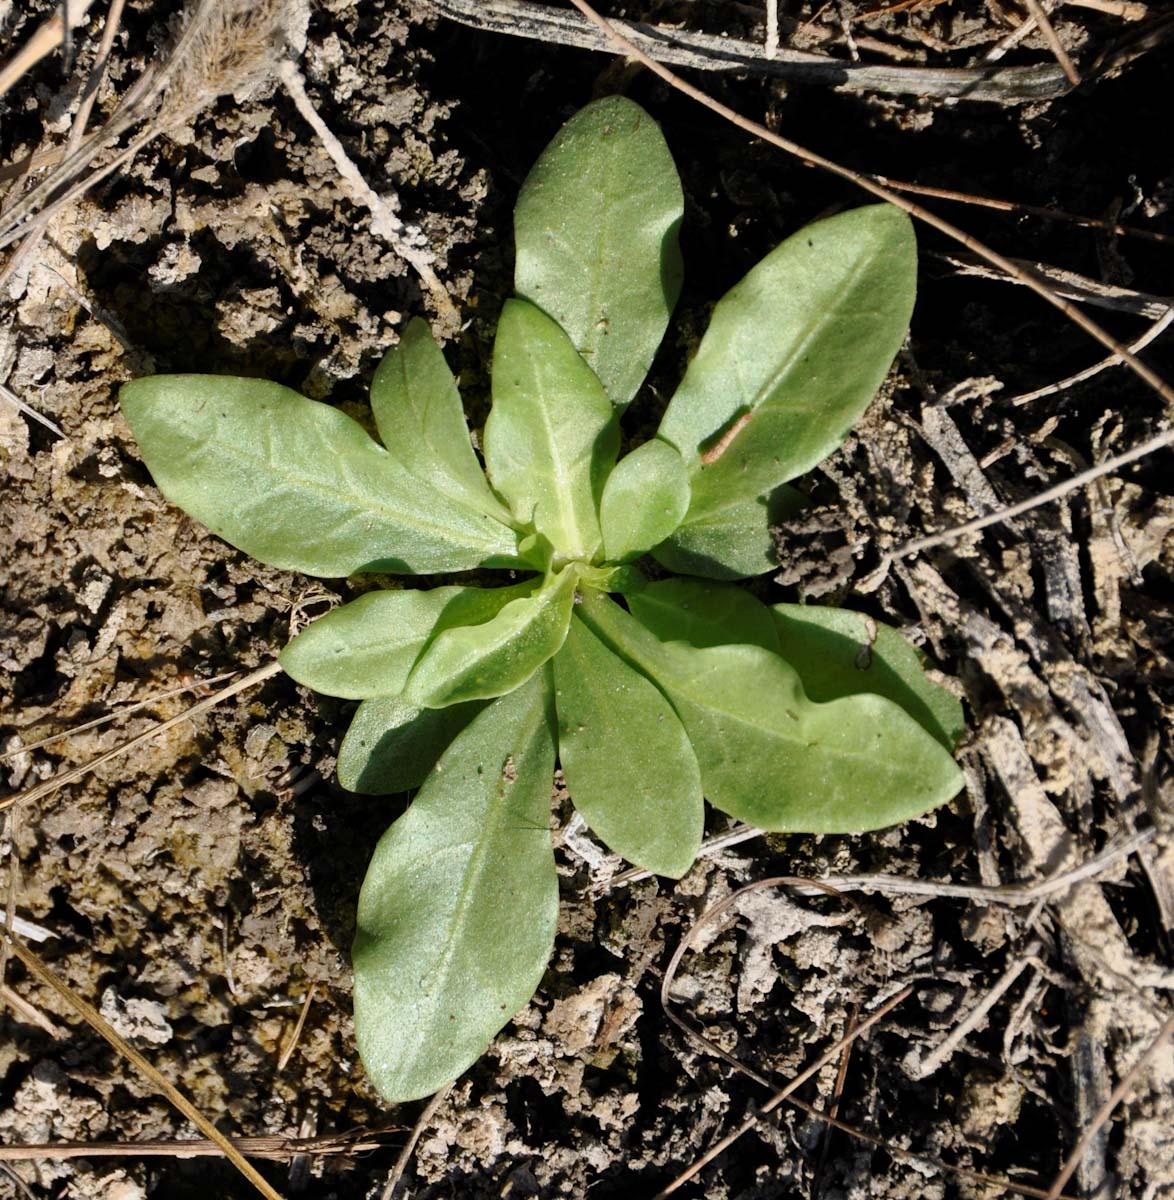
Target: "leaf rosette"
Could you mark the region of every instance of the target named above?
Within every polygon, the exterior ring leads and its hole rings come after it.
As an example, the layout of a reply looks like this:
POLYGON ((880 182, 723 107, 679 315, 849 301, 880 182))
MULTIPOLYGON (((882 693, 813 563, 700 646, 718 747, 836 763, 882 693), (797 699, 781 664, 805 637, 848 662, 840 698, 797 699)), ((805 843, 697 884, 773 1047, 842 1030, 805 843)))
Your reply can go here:
POLYGON ((525 180, 515 213, 517 297, 506 303, 496 335, 483 467, 473 447, 454 376, 424 322, 413 319, 377 369, 370 394, 378 442, 343 412, 266 381, 198 375, 149 377, 124 386, 120 401, 162 493, 233 545, 270 564, 330 578, 368 571, 416 576, 478 569, 477 585, 370 591, 310 624, 279 656, 286 673, 309 689, 361 702, 339 752, 338 777, 345 788, 379 795, 419 790, 377 846, 360 895, 354 956, 356 1034, 368 1074, 389 1101, 424 1096, 465 1070, 538 987, 556 935, 557 887, 548 825, 552 773, 559 762, 576 808, 607 847, 640 867, 674 878, 689 870, 701 846, 705 803, 766 830, 855 833, 907 820, 951 799, 962 781, 950 751, 963 726, 958 701, 927 677, 915 652, 894 632, 846 610, 763 604, 731 582, 772 568, 771 528, 803 503, 791 482, 836 447, 873 397, 901 344, 913 304, 917 255, 909 219, 888 205, 858 209, 812 224, 780 244, 721 300, 654 437, 621 456, 620 416, 643 382, 680 291, 682 188, 657 124, 635 103, 613 96, 582 109, 559 133, 525 180), (680 576, 650 582, 636 563, 646 554, 680 576), (485 568, 510 568, 512 583, 484 587, 485 568))

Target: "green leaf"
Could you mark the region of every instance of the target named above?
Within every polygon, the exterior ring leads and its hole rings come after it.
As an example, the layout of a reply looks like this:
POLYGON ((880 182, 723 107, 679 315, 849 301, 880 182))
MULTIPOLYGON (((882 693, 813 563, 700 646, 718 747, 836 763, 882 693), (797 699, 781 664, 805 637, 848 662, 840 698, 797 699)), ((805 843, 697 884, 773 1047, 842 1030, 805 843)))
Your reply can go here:
POLYGON ((624 407, 638 390, 659 345, 681 288, 682 266, 677 234, 683 214, 683 195, 672 157, 655 121, 635 103, 614 95, 589 104, 566 123, 536 163, 523 185, 515 213, 516 291, 556 319, 598 376, 614 404, 624 407))
POLYGON ((600 503, 600 520, 606 561, 617 562, 637 557, 663 541, 680 523, 689 507, 690 487, 687 469, 678 451, 665 442, 654 438, 632 451, 617 464, 608 477, 600 503))
POLYGON ((703 831, 704 808, 698 764, 684 729, 668 701, 653 684, 621 660, 578 620, 572 620, 566 641, 553 661, 558 727, 559 757, 575 808, 610 849, 642 868, 677 879, 690 868, 699 850, 703 831))
POLYGON ((733 643, 758 645, 777 654, 780 650, 773 612, 753 596, 739 588, 718 583, 687 579, 666 579, 649 583, 644 589, 627 597, 629 609, 642 625, 663 642, 684 641, 697 648, 702 648, 733 643))
POLYGON ((724 580, 740 579, 760 574, 778 566, 772 529, 782 524, 806 505, 806 497, 784 483, 766 496, 737 499, 713 508, 697 520, 691 517, 653 551, 654 557, 668 569, 680 573, 724 580))
POLYGON ((370 400, 379 435, 392 458, 403 469, 452 499, 509 524, 510 514, 493 493, 474 452, 456 382, 426 322, 414 317, 404 330, 399 343, 385 354, 372 380, 370 400))
POLYGON ((270 565, 326 577, 342 577, 362 569, 415 574, 517 564, 516 533, 491 517, 436 494, 403 470, 357 423, 337 409, 307 399, 282 386, 262 380, 204 375, 163 375, 134 381, 123 386, 119 400, 148 467, 165 496, 233 545, 270 565))
POLYGON ((359 706, 339 749, 337 773, 340 784, 349 791, 363 794, 386 795, 414 790, 423 783, 449 744, 486 705, 479 701, 437 709, 423 709, 407 704, 399 695, 367 699, 359 706))
POLYGON ((433 640, 412 671, 403 693, 405 700, 416 705, 433 708, 506 694, 523 683, 561 648, 569 625, 578 576, 573 566, 547 578, 534 594, 508 602, 495 617, 481 624, 460 626, 444 630, 433 640))
POLYGON ((601 544, 597 502, 618 451, 618 422, 601 385, 559 326, 531 303, 511 299, 503 309, 495 340, 492 381, 493 405, 483 436, 488 471, 495 488, 509 503, 517 520, 544 535, 565 559, 590 561, 601 544))
POLYGON ((665 414, 659 433, 681 451, 693 473, 693 499, 688 524, 736 500, 760 496, 812 467, 838 446, 874 396, 904 338, 915 297, 916 247, 910 218, 891 205, 856 209, 804 227, 755 266, 717 305, 704 338, 665 414))
POLYGON ((487 707, 453 742, 405 815, 395 822, 377 845, 361 890, 353 955, 355 1031, 362 1061, 373 1084, 388 1102, 406 1102, 433 1093, 473 1064, 501 1028, 529 1001, 541 980, 552 949, 558 914, 558 885, 548 829, 554 756, 548 684, 540 677, 487 707))
POLYGON ((618 653, 644 673, 668 696, 686 729, 700 766, 704 793, 711 803, 729 814, 767 830, 851 834, 894 824, 921 814, 949 800, 961 787, 962 775, 946 750, 893 702, 874 694, 857 695, 815 705, 804 696, 797 672, 778 655, 756 645, 728 645, 699 649, 682 642, 662 643, 608 597, 588 592, 578 611, 584 622, 618 653))
POLYGON ((395 695, 402 691, 413 666, 431 638, 448 627, 490 621, 507 603, 531 593, 536 585, 532 579, 507 587, 494 589, 445 587, 428 590, 372 591, 324 615, 301 632, 278 656, 283 670, 298 682, 324 694, 352 699, 395 695))
POLYGON ((947 689, 932 682, 925 673, 921 656, 896 630, 853 611, 827 607, 781 604, 772 607, 782 656, 798 671, 808 698, 821 703, 861 692, 877 693, 898 705, 948 749, 952 749, 966 730, 961 703, 947 689))

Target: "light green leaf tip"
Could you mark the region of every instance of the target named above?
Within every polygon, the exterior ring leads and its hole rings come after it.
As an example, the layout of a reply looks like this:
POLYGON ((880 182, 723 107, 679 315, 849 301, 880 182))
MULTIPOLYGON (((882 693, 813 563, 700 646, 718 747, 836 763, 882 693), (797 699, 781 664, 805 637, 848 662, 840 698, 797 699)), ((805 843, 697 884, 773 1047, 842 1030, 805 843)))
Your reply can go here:
POLYGON ((600 505, 600 520, 606 561, 622 562, 639 556, 667 538, 680 523, 688 509, 690 493, 688 472, 678 451, 666 442, 654 439, 629 452, 613 469, 604 488, 600 505))
POLYGON ((370 401, 379 434, 390 456, 404 470, 457 501, 484 512, 508 525, 511 515, 493 493, 473 450, 456 381, 426 322, 414 317, 403 331, 400 342, 386 353, 372 379, 370 401))
POLYGON ((517 521, 543 535, 564 560, 592 561, 601 544, 598 510, 599 499, 619 448, 618 421, 601 385, 559 326, 533 305, 518 299, 505 304, 497 332, 493 356, 492 407, 483 435, 488 472, 495 488, 509 503, 517 521))
POLYGON ((373 591, 320 617, 294 638, 278 656, 283 670, 298 682, 324 694, 352 699, 395 695, 402 691, 414 664, 429 642, 449 627, 487 622, 511 601, 528 595, 538 585, 531 579, 503 588, 442 587, 425 590, 410 589, 373 591))
POLYGON ((555 319, 599 378, 612 402, 622 409, 635 395, 657 350, 680 291, 683 270, 677 235, 685 206, 680 183, 670 152, 656 123, 640 106, 620 96, 598 99, 575 114, 556 135, 527 176, 515 209, 516 291, 555 319))

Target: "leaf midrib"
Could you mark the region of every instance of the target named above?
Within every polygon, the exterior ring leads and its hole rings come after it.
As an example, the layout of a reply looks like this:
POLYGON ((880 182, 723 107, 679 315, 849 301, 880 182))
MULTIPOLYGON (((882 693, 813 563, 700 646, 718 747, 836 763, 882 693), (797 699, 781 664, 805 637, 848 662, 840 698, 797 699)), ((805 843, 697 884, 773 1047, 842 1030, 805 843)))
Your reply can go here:
MULTIPOLYGON (((537 400, 533 406, 540 417, 552 466, 550 477, 555 480, 554 494, 556 498, 555 508, 560 517, 559 524, 562 529, 574 538, 576 544, 557 548, 573 558, 586 558, 587 554, 582 533, 576 518, 575 494, 577 490, 573 485, 564 462, 550 417, 550 406, 537 400)), ((535 397, 542 395, 542 389, 536 386, 535 397)))
MULTIPOLYGON (((817 312, 789 354, 766 382, 756 390, 749 406, 752 415, 757 414, 774 391, 780 389, 806 347, 832 322, 835 316, 833 309, 838 306, 844 296, 854 288, 859 277, 875 261, 878 251, 874 246, 870 254, 860 257, 845 281, 833 293, 833 299, 817 312)), ((730 496, 725 503, 705 505, 700 511, 705 518, 715 515, 745 502, 746 496, 730 496)), ((714 466, 719 477, 722 460, 733 454, 744 431, 740 431, 714 466)), ((700 458, 695 458, 691 474, 696 477, 711 470, 701 463, 700 458)), ((736 371, 741 375, 740 360, 736 360, 736 371)), ((687 515, 683 525, 692 524, 687 515)), ((753 429, 752 419, 745 429, 753 429)), ((778 486, 787 480, 780 480, 778 486)))
MULTIPOLYGON (((501 757, 493 799, 482 816, 482 833, 468 844, 473 845, 469 870, 465 873, 461 888, 447 926, 442 953, 429 973, 433 982, 424 989, 435 1012, 435 997, 446 990, 456 952, 457 935, 463 928, 475 889, 486 873, 490 844, 500 833, 499 818, 504 810, 508 809, 510 797, 514 789, 523 783, 522 772, 516 764, 524 761, 524 747, 537 730, 527 723, 530 733, 513 742, 509 752, 501 757), (508 784, 503 778, 504 765, 512 758, 515 764, 516 778, 508 784)), ((412 1067, 420 1061, 421 1053, 433 1043, 426 1037, 418 1043, 421 1049, 413 1054, 412 1067)))
MULTIPOLYGON (((363 491, 359 493, 362 503, 355 503, 354 493, 332 488, 324 481, 308 477, 303 478, 292 475, 289 468, 272 462, 272 443, 266 438, 268 454, 264 457, 248 454, 248 444, 239 447, 231 443, 220 443, 211 448, 201 445, 195 447, 197 460, 210 451, 219 452, 225 459, 247 468, 264 468, 291 490, 301 490, 332 498, 337 502, 349 506, 360 514, 367 512, 388 523, 410 531, 414 529, 447 543, 466 546, 471 549, 485 548, 500 553, 500 544, 488 540, 473 543, 457 541, 457 536, 451 528, 430 522, 416 510, 409 521, 400 512, 380 504, 363 491)), ((497 524, 508 534, 510 529, 490 516, 472 509, 450 497, 472 518, 497 524)), ((371 442, 370 448, 364 447, 359 453, 387 455, 387 463, 374 463, 381 472, 393 461, 389 452, 371 442)), ((345 449, 339 465, 348 471, 353 465, 345 449)), ((394 474, 387 472, 390 492, 396 489, 394 474)))

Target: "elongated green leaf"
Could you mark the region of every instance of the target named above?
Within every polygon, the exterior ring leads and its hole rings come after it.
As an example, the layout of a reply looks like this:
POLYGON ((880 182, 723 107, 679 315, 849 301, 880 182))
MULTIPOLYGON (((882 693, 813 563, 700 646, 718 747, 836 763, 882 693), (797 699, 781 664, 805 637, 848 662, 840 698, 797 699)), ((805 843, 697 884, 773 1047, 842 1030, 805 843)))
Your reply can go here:
POLYGON ((445 630, 432 641, 412 671, 404 691, 404 699, 413 704, 433 708, 506 694, 523 683, 562 647, 573 605, 578 575, 572 567, 545 579, 541 588, 529 596, 508 602, 494 618, 477 625, 465 625, 445 630))
POLYGON ((507 501, 521 524, 532 524, 565 559, 591 560, 601 543, 597 504, 618 450, 618 421, 601 385, 559 326, 533 305, 516 299, 505 304, 495 340, 492 383, 493 405, 483 434, 487 467, 495 488, 507 501))
POLYGON ((341 577, 362 569, 419 574, 484 566, 516 564, 516 533, 491 517, 436 494, 404 471, 357 423, 337 409, 307 399, 278 384, 254 379, 199 375, 153 376, 123 385, 120 402, 147 465, 165 496, 233 545, 271 565, 326 577, 341 577))
POLYGON ((284 671, 300 683, 324 694, 353 699, 395 695, 401 692, 416 661, 431 637, 455 625, 475 625, 491 619, 509 602, 529 594, 538 584, 530 579, 508 587, 495 589, 446 587, 428 590, 372 591, 328 613, 303 630, 278 656, 284 671))
POLYGON ((399 343, 385 354, 372 380, 370 399, 376 425, 387 451, 400 467, 446 496, 509 524, 510 514, 493 493, 473 449, 457 384, 426 322, 414 317, 404 330, 399 343))
POLYGON ((697 519, 690 518, 653 550, 654 557, 669 569, 680 573, 722 580, 740 579, 760 574, 778 566, 772 531, 805 506, 807 500, 799 491, 784 484, 765 496, 733 501, 712 509, 697 519))
POLYGON ((679 448, 693 472, 693 497, 688 524, 732 502, 760 496, 814 466, 841 442, 877 391, 905 335, 915 295, 916 249, 911 222, 898 208, 884 205, 857 209, 807 226, 775 249, 718 303, 704 338, 665 414, 659 434, 679 448))
POLYGON ((473 1064, 499 1030, 534 994, 550 956, 557 922, 558 886, 548 829, 554 756, 548 685, 540 677, 489 706, 456 738, 403 817, 395 822, 377 845, 360 894, 353 958, 355 1031, 362 1061, 373 1084, 388 1102, 409 1101, 432 1093, 473 1064))
POLYGON ((339 783, 349 791, 363 794, 386 795, 409 791, 421 785, 451 742, 485 706, 483 700, 439 709, 421 709, 408 704, 399 695, 366 699, 358 708, 340 747, 337 765, 339 783))
POLYGON ((961 773, 946 750, 898 706, 877 694, 854 695, 825 704, 813 704, 804 696, 798 675, 780 656, 755 645, 729 645, 699 649, 682 642, 662 643, 614 602, 598 593, 586 593, 578 612, 587 625, 617 652, 643 672, 668 696, 687 730, 700 767, 705 795, 715 807, 767 830, 847 833, 879 828, 919 815, 951 798, 962 784, 961 773))
POLYGON ((822 703, 864 691, 883 695, 898 705, 948 749, 952 749, 966 729, 961 703, 947 689, 932 682, 925 674, 920 655, 896 630, 854 611, 818 606, 780 604, 772 607, 782 656, 797 670, 808 698, 822 703))
POLYGON ((606 647, 579 620, 572 620, 566 641, 553 661, 560 761, 575 807, 610 849, 642 868, 677 879, 691 866, 699 850, 703 830, 704 808, 698 764, 684 729, 670 704, 655 686, 606 647))
POLYGON ((516 291, 555 318, 599 377, 613 402, 622 407, 632 399, 645 375, 662 338, 681 286, 682 268, 677 234, 683 213, 683 196, 675 166, 658 126, 646 112, 629 100, 614 96, 598 100, 578 112, 556 136, 527 176, 515 212, 516 264, 516 291))
POLYGON ((690 492, 688 473, 683 460, 676 449, 659 439, 652 439, 626 455, 611 472, 604 488, 600 505, 600 518, 606 561, 618 562, 637 557, 663 541, 680 523, 688 509, 690 492))
POLYGON ((662 642, 682 641, 698 648, 729 644, 755 644, 778 654, 779 642, 772 610, 741 588, 714 582, 674 578, 651 582, 642 590, 627 597, 629 609, 636 618, 662 642))

